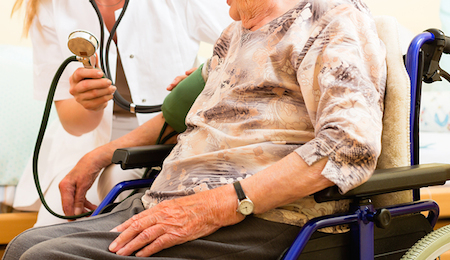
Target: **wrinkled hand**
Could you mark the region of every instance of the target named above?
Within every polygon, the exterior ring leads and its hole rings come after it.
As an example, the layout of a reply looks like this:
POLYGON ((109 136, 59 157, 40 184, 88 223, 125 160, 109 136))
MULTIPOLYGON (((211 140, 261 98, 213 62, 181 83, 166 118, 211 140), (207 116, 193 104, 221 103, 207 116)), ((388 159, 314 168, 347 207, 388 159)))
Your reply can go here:
POLYGON ((63 210, 66 216, 76 215, 88 212, 88 210, 95 210, 97 207, 86 199, 86 194, 89 188, 91 187, 100 171, 109 164, 108 160, 103 159, 97 149, 83 156, 77 164, 65 177, 60 183, 59 187, 61 195, 63 210))
POLYGON ((103 109, 107 106, 107 102, 112 99, 116 88, 109 79, 103 78, 103 72, 97 69, 78 68, 72 75, 69 80, 70 84, 70 88, 69 92, 73 95, 76 101, 82 105, 85 109, 90 110, 97 111, 103 109))
POLYGON ((185 72, 185 75, 181 75, 176 77, 172 82, 166 89, 169 91, 173 90, 180 82, 186 78, 191 74, 198 68, 196 67, 195 67, 185 72))
POLYGON ((135 256, 142 257, 149 256, 167 248, 208 235, 219 229, 221 227, 234 224, 242 221, 244 217, 236 212, 237 202, 236 195, 230 192, 234 192, 230 186, 202 192, 193 195, 171 200, 165 201, 134 216, 122 224, 113 229, 112 232, 122 232, 110 245, 109 250, 119 255, 127 256, 140 249, 135 256))

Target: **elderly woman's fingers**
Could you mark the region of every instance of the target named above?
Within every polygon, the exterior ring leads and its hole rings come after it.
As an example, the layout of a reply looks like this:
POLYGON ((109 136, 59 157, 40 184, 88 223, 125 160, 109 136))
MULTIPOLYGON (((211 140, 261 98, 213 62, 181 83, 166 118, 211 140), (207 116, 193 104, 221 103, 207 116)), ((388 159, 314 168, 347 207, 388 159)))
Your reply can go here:
POLYGON ((148 245, 153 247, 153 250, 148 252, 150 254, 138 254, 141 256, 149 256, 165 248, 172 246, 165 243, 161 243, 160 237, 165 235, 165 230, 163 225, 154 225, 144 230, 138 234, 138 236, 133 239, 122 248, 116 252, 116 254, 125 256, 130 255, 134 252, 148 245))
POLYGON ((171 234, 166 234, 159 237, 149 245, 145 247, 138 252, 136 254, 137 257, 147 257, 152 255, 166 248, 168 248, 178 244, 182 244, 179 241, 178 243, 179 237, 175 236, 171 234))
MULTIPOLYGON (((125 247, 129 243, 138 236, 142 232, 146 229, 156 224, 157 222, 154 215, 151 214, 152 209, 150 209, 135 215, 128 220, 122 224, 110 231, 113 232, 123 232, 110 244, 109 249, 112 252, 117 252, 125 247)), ((151 241, 143 241, 146 243, 152 242, 151 241)), ((134 251, 140 248, 140 247, 134 249, 133 246, 134 251)), ((131 245, 136 245, 136 242, 131 245)))
POLYGON ((146 245, 150 245, 143 254, 154 253, 171 246, 195 239, 201 236, 212 233, 220 227, 210 223, 214 222, 213 217, 208 215, 210 213, 202 206, 197 205, 205 203, 201 201, 194 203, 198 196, 188 196, 183 198, 164 201, 154 207, 134 216, 123 224, 112 230, 122 232, 111 244, 109 248, 111 252, 115 252, 121 255, 129 255, 146 245))
POLYGON ((136 215, 135 215, 123 223, 111 230, 111 232, 122 232, 124 231, 134 223, 138 221, 142 218, 144 218, 148 215, 151 213, 149 212, 153 209, 148 209, 136 215))
MULTIPOLYGON (((115 252, 119 255, 127 256, 146 246, 137 256, 149 256, 164 249, 196 238, 203 235, 211 233, 219 228, 217 227, 211 229, 206 225, 200 225, 201 222, 189 208, 187 213, 179 207, 170 208, 170 206, 166 205, 166 208, 151 212, 153 213, 132 217, 133 223, 128 226, 111 244, 109 248, 111 252, 115 252)), ((203 215, 206 213, 200 213, 197 215, 203 215)), ((163 203, 165 204, 173 204, 171 203, 163 203)))
POLYGON ((138 214, 110 231, 122 232, 111 244, 109 248, 111 252, 115 252, 121 255, 129 255, 138 250, 143 248, 136 256, 149 256, 166 248, 202 237, 211 234, 223 226, 228 225, 236 224, 244 219, 243 215, 236 213, 235 207, 235 200, 236 194, 230 184, 226 186, 175 199, 163 201, 157 205, 138 214))

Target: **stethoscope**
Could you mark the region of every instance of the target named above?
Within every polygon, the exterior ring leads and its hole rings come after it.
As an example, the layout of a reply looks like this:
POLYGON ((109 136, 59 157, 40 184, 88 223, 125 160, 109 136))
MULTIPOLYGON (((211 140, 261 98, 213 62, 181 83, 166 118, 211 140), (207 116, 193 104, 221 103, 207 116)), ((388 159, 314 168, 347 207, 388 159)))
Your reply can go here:
MULTIPOLYGON (((40 200, 47 211, 58 218, 71 220, 83 217, 89 216, 93 211, 82 214, 71 216, 60 215, 52 210, 46 202, 40 184, 38 176, 38 158, 44 135, 47 125, 54 96, 58 82, 64 70, 69 63, 76 61, 83 63, 84 67, 89 68, 93 68, 94 60, 99 44, 99 42, 96 37, 87 31, 78 30, 69 34, 68 43, 68 47, 75 56, 71 56, 64 60, 55 74, 50 87, 45 106, 43 116, 33 155, 32 165, 34 181, 40 200)), ((117 20, 111 30, 110 35, 107 40, 106 45, 103 44, 104 40, 104 22, 95 0, 89 0, 95 10, 99 20, 101 30, 99 60, 100 68, 104 73, 105 77, 109 79, 113 82, 111 75, 109 64, 109 49, 117 28, 129 4, 129 0, 125 0, 122 10, 117 20), (105 45, 105 51, 103 49, 105 45)), ((116 91, 114 94, 114 101, 120 107, 132 113, 151 113, 161 111, 161 105, 151 106, 146 106, 136 105, 127 101, 116 91)))
MULTIPOLYGON (((82 62, 85 67, 92 68, 91 62, 90 61, 98 49, 99 43, 95 36, 89 32, 80 30, 69 34, 68 47, 74 55, 75 54, 78 61, 82 62)), ((129 3, 129 0, 125 0, 121 13, 112 28, 106 43, 105 50, 103 50, 104 46, 104 23, 100 12, 94 0, 90 0, 90 2, 93 6, 95 10, 99 20, 101 32, 100 39, 100 50, 99 54, 100 68, 104 73, 106 78, 110 79, 113 82, 109 64, 109 49, 117 28, 124 15, 129 3)), ((153 113, 161 110, 161 105, 147 106, 137 105, 126 100, 116 91, 114 94, 114 100, 117 105, 123 109, 131 112, 132 113, 153 113)))

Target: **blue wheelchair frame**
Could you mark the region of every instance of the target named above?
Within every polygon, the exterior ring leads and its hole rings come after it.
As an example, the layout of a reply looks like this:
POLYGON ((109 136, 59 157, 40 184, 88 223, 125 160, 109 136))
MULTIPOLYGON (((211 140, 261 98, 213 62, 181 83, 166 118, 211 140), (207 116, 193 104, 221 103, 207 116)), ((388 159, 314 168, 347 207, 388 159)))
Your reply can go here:
MULTIPOLYGON (((439 213, 439 206, 432 200, 420 201, 416 200, 409 203, 388 207, 381 209, 375 209, 370 201, 369 196, 380 193, 371 192, 360 195, 356 193, 356 197, 352 197, 352 192, 341 197, 335 186, 330 198, 327 200, 346 198, 352 198, 358 200, 359 204, 352 212, 343 214, 324 216, 313 219, 306 223, 292 245, 285 254, 283 259, 288 260, 293 260, 298 258, 304 248, 314 232, 322 228, 346 224, 350 224, 356 232, 352 232, 352 241, 358 241, 354 248, 359 248, 358 255, 360 259, 374 259, 374 225, 380 223, 380 217, 392 217, 427 211, 429 212, 427 219, 432 227, 436 224, 439 213)), ((425 180, 426 184, 415 183, 411 186, 405 186, 400 189, 396 188, 388 191, 417 189, 424 186, 444 184, 446 180, 450 179, 450 167, 441 164, 426 166, 423 170, 421 166, 413 166, 418 164, 418 122, 416 115, 419 110, 421 85, 422 80, 420 69, 420 54, 422 46, 426 43, 435 41, 435 34, 429 32, 425 32, 415 37, 411 43, 405 60, 406 68, 411 80, 411 118, 410 126, 411 136, 411 167, 400 167, 399 171, 405 174, 415 170, 433 172, 433 168, 445 168, 437 170, 440 176, 435 180, 431 180, 427 177, 420 180, 425 180)), ((128 181, 120 183, 114 187, 104 200, 95 211, 92 215, 97 215, 107 205, 111 203, 115 200, 119 193, 125 190, 149 187, 157 176, 153 176, 149 179, 128 181)), ((125 166, 123 164, 121 168, 133 168, 140 165, 125 166)), ((120 159, 114 163, 124 163, 125 159, 120 159)), ((386 183, 385 180, 382 185, 378 184, 373 186, 383 187, 386 183)), ((170 150, 170 146, 165 147, 170 150)))

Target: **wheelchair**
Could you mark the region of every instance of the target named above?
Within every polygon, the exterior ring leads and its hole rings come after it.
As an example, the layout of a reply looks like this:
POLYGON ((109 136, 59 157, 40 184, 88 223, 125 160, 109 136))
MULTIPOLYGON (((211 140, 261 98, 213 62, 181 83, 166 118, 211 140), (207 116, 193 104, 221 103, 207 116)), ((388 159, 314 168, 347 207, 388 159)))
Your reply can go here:
MULTIPOLYGON (((346 241, 337 241, 337 247, 345 248, 346 254, 341 256, 341 251, 335 251, 332 244, 328 249, 338 259, 437 259, 443 253, 450 250, 450 224, 432 232, 439 214, 439 207, 436 202, 429 200, 419 200, 419 189, 426 186, 443 185, 450 177, 450 165, 444 164, 433 164, 419 165, 419 141, 418 128, 422 82, 430 83, 439 80, 443 77, 450 81, 449 75, 439 68, 439 59, 443 53, 450 54, 450 39, 438 30, 433 29, 420 34, 414 38, 410 45, 404 61, 410 82, 410 93, 409 140, 407 151, 410 161, 403 165, 394 165, 389 169, 377 169, 368 181, 345 194, 341 194, 336 186, 328 188, 315 194, 314 198, 317 203, 334 200, 348 199, 352 201, 350 211, 344 214, 325 216, 313 219, 306 223, 291 246, 280 259, 290 260, 295 259, 311 259, 301 257, 308 249, 307 243, 315 231, 327 227, 339 225, 348 225, 351 230, 344 235, 346 241), (379 207, 372 201, 375 195, 412 191, 411 200, 393 205, 379 207), (403 231, 402 235, 390 234, 394 223, 401 224, 409 230, 403 231), (397 244, 392 251, 378 250, 379 246, 391 246, 391 244, 397 244), (378 237, 388 238, 378 241, 378 237), (416 232, 415 227, 422 226, 416 232), (421 212, 427 212, 426 216, 421 212)), ((111 191, 93 214, 99 214, 105 206, 113 202, 121 191, 149 187, 156 177, 162 162, 172 149, 174 145, 155 145, 120 149, 115 151, 112 162, 121 165, 122 169, 141 168, 153 168, 147 179, 122 182, 117 185, 111 191)), ((387 89, 387 95, 391 95, 392 90, 387 89)), ((310 250, 324 250, 322 247, 310 250)), ((389 62, 388 64, 388 79, 389 77, 389 62)), ((325 245, 329 242, 323 241, 325 245)))

